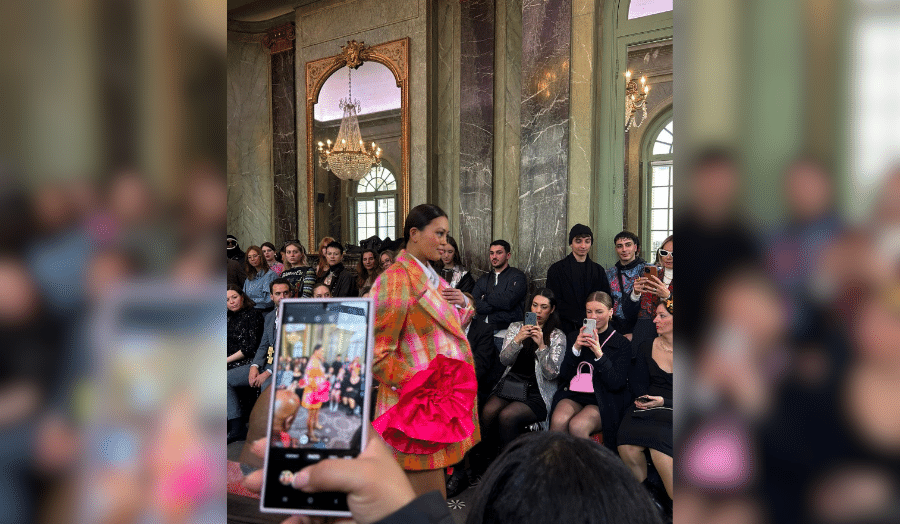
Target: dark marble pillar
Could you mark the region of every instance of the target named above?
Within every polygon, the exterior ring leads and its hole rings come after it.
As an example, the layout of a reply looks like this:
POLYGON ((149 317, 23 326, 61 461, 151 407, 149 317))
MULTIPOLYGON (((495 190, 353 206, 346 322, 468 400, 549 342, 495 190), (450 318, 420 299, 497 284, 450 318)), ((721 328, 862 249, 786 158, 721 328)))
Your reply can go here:
POLYGON ((494 130, 494 86, 495 0, 472 0, 461 3, 460 46, 460 217, 461 226, 460 251, 466 255, 466 263, 472 268, 489 268, 487 253, 492 233, 493 152, 494 130))
POLYGON ((273 216, 274 224, 274 235, 273 242, 277 247, 287 240, 298 238, 298 214, 297 193, 298 187, 296 141, 295 90, 295 71, 294 24, 289 24, 276 28, 269 32, 265 44, 271 53, 271 83, 273 147, 272 158, 274 178, 273 216))
POLYGON ((569 74, 572 18, 571 11, 571 0, 523 0, 522 57, 521 156, 518 246, 513 246, 514 258, 519 266, 528 276, 533 288, 543 287, 548 267, 567 253, 567 203, 570 89, 569 74))

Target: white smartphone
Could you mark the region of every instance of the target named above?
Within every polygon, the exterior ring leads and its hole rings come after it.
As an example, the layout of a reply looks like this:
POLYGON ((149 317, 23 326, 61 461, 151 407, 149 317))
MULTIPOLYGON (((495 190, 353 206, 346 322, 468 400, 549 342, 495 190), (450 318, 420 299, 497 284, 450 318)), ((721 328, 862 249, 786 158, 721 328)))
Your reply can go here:
POLYGON ((584 332, 588 334, 593 338, 596 327, 596 319, 584 319, 583 324, 584 328, 584 332))
POLYGON ((264 512, 350 517, 344 492, 306 493, 291 487, 294 475, 305 467, 325 459, 344 459, 357 457, 367 442, 371 396, 374 304, 371 298, 353 298, 305 299, 281 300, 276 325, 275 375, 268 416, 267 449, 264 465, 264 477, 259 509, 264 512))

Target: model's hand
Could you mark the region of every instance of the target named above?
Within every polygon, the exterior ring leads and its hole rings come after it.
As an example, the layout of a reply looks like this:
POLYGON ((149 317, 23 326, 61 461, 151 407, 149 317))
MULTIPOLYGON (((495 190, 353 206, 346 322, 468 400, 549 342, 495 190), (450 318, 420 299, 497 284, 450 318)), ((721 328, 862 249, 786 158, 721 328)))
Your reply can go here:
POLYGON ((466 307, 466 299, 462 291, 454 288, 449 287, 441 290, 442 296, 448 303, 462 307, 466 307))

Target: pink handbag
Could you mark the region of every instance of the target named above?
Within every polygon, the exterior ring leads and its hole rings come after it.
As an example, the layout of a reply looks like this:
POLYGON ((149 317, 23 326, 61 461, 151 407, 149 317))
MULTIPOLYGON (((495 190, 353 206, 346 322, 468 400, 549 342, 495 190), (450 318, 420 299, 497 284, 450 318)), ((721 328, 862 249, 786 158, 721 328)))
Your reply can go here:
POLYGON ((588 362, 582 362, 578 365, 576 376, 572 378, 569 387, 570 391, 586 393, 593 393, 594 391, 592 380, 593 370, 593 366, 588 362), (589 371, 583 374, 581 370, 584 365, 588 365, 589 371))

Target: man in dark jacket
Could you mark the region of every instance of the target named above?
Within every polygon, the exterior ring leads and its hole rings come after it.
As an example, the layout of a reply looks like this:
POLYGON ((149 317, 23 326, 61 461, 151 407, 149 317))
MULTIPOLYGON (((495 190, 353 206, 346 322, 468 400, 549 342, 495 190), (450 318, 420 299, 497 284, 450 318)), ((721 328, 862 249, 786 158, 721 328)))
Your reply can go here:
POLYGON ((527 282, 525 274, 520 270, 510 266, 508 262, 511 255, 511 246, 506 240, 496 240, 491 243, 489 253, 492 270, 484 275, 477 281, 472 293, 475 299, 476 315, 475 321, 490 324, 494 330, 495 342, 499 352, 505 332, 510 323, 523 320, 523 305, 527 292, 527 282))
POLYGON ((584 224, 576 224, 570 229, 569 240, 572 251, 568 256, 550 266, 547 273, 546 286, 555 293, 557 301, 557 311, 561 321, 561 329, 567 334, 580 328, 585 317, 586 298, 591 292, 600 291, 610 294, 610 289, 604 268, 591 260, 588 254, 592 246, 593 236, 591 229, 584 224))

